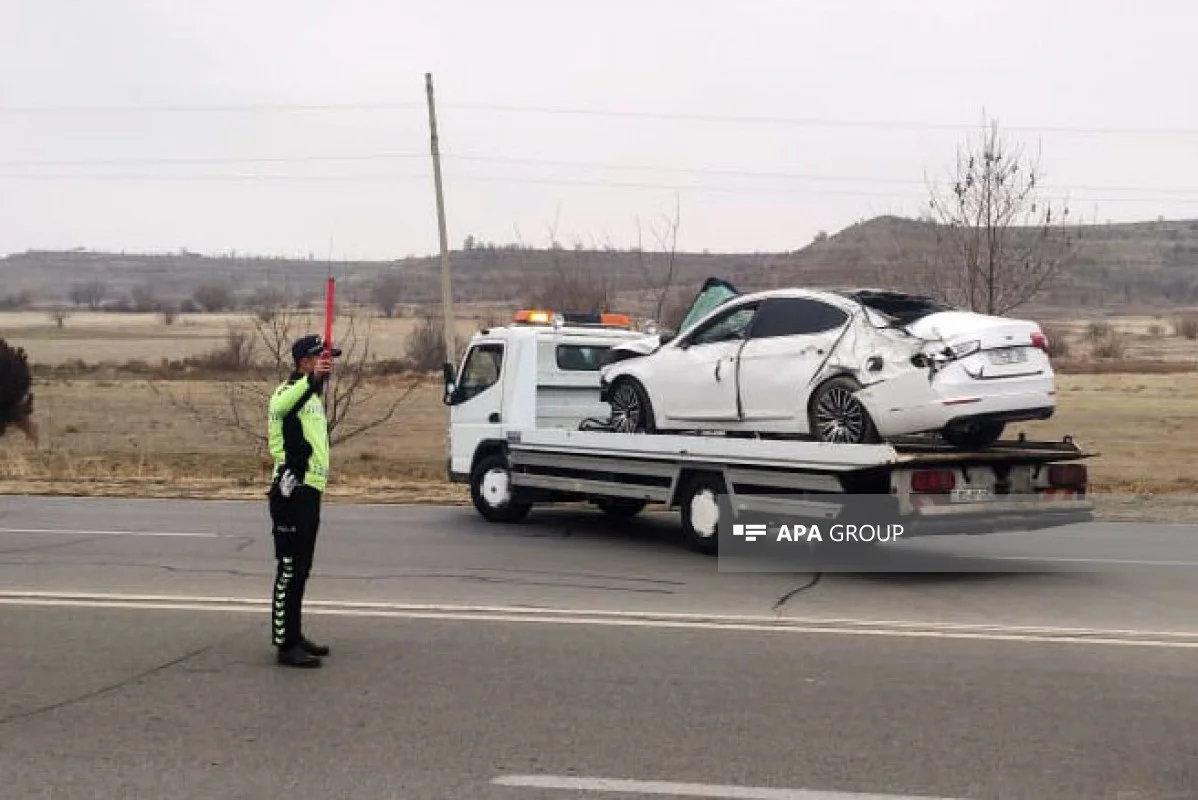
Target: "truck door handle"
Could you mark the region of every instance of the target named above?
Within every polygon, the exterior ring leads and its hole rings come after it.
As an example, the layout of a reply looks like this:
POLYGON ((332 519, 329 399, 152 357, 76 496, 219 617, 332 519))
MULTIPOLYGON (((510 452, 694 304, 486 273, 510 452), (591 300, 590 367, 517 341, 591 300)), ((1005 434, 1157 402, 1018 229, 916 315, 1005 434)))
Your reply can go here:
POLYGON ((501 418, 499 412, 492 412, 487 420, 491 423, 499 423, 501 418))
POLYGON ((721 371, 722 361, 717 361, 715 367, 715 371, 714 375, 717 382, 721 380, 721 371))

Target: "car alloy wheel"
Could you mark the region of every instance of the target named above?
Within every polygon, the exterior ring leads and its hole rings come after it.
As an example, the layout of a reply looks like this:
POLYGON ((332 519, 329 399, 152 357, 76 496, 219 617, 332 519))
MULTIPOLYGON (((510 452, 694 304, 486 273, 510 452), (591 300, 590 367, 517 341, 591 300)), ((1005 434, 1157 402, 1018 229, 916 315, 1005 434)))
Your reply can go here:
POLYGON ((865 443, 872 440, 872 423, 864 407, 854 396, 854 389, 845 382, 838 381, 829 385, 821 391, 816 400, 813 412, 813 432, 820 441, 838 443, 865 443))
POLYGON ((646 432, 647 408, 640 391, 631 381, 621 380, 611 389, 610 402, 612 413, 612 423, 615 430, 619 432, 630 433, 646 432))

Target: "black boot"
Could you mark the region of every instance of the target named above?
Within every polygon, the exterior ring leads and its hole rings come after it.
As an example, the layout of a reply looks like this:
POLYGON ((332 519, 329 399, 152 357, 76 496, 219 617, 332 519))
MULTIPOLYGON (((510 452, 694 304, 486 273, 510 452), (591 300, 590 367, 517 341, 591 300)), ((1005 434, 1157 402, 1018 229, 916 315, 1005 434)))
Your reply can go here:
POLYGON ((330 648, 324 645, 313 643, 305 637, 301 639, 299 646, 311 655, 323 657, 328 656, 330 652, 330 648))
POLYGON ((278 648, 277 660, 280 665, 304 668, 319 668, 322 664, 321 660, 304 648, 302 644, 297 644, 289 647, 282 647, 278 648))

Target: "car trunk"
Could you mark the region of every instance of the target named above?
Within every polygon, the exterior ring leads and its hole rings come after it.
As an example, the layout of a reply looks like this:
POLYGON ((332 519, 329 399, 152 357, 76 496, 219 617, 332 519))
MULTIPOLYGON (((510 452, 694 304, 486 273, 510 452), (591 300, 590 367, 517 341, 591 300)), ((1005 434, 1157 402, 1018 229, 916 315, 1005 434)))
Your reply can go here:
POLYGON ((987 377, 1014 376, 1028 373, 1032 354, 1028 349, 1036 346, 1033 336, 1042 334, 1040 327, 1034 322, 963 311, 946 311, 928 315, 906 326, 909 332, 923 339, 930 340, 924 352, 933 353, 950 348, 956 350, 957 356, 979 367, 984 364, 987 377))

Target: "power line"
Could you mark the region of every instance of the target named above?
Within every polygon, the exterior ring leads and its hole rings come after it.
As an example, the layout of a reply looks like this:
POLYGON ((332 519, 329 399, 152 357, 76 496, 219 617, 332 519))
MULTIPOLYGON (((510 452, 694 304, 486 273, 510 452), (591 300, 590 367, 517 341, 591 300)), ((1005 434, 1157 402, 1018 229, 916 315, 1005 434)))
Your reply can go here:
MULTIPOLYGON (((978 129, 978 123, 959 123, 912 120, 855 120, 821 117, 797 117, 762 115, 734 115, 554 106, 448 103, 443 108, 494 113, 573 116, 709 123, 880 129, 937 130, 956 131, 978 129)), ((423 105, 416 102, 379 101, 369 102, 288 104, 284 103, 266 103, 211 105, 84 106, 80 105, 0 107, 0 114, 12 115, 95 114, 215 113, 314 113, 352 111, 384 111, 421 109, 423 105)), ((1172 128, 1050 125, 1003 125, 1004 130, 1029 133, 1062 133, 1087 135, 1140 136, 1198 136, 1198 128, 1172 128)))
MULTIPOLYGON (((772 186, 724 186, 713 184, 661 183, 638 181, 609 181, 556 178, 529 178, 459 174, 450 176, 450 181, 523 185, 549 185, 625 189, 645 189, 696 192, 737 193, 770 193, 912 199, 912 193, 772 186)), ((38 180, 138 182, 268 182, 384 183, 414 180, 431 180, 430 173, 407 174, 341 175, 259 175, 243 174, 179 176, 144 174, 41 173, 37 174, 8 173, 0 175, 3 180, 38 180)), ((1198 197, 1150 197, 1077 197, 1075 202, 1148 203, 1198 203, 1198 197)))
MULTIPOLYGON (((644 164, 618 164, 609 162, 545 159, 464 154, 442 154, 444 159, 470 162, 612 170, 617 171, 651 172, 804 181, 927 186, 925 181, 909 178, 867 176, 663 166, 644 164)), ((87 159, 48 161, 0 161, 0 168, 177 164, 196 164, 373 162, 393 160, 423 159, 427 155, 420 153, 375 153, 350 155, 312 155, 265 157, 160 157, 117 159, 87 159)), ((1059 186, 1046 185, 1040 188, 1050 191, 1096 191, 1174 194, 1198 194, 1198 187, 1175 187, 1084 185, 1059 186)), ((265 179, 285 179, 292 176, 261 176, 265 179)), ((250 179, 258 176, 235 176, 250 179)), ((338 179, 342 176, 332 176, 327 179, 338 179)), ((153 176, 134 176, 148 179, 153 176)))

